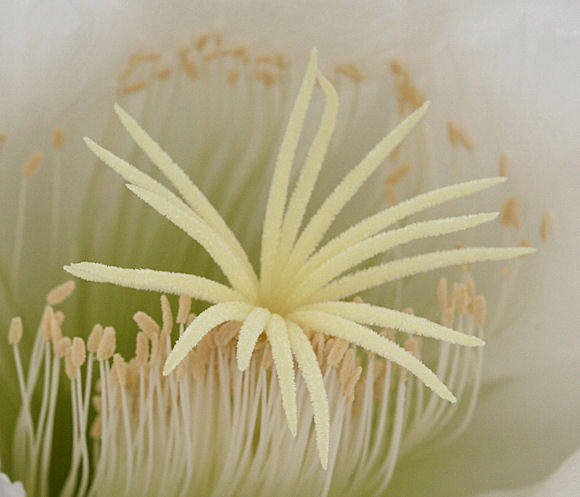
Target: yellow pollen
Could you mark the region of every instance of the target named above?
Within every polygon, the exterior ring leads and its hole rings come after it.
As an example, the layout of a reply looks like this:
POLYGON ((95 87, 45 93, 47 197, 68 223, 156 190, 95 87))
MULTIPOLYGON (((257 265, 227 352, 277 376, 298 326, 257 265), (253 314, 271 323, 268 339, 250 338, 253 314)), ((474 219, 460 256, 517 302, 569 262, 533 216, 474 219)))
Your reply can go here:
POLYGON ((10 323, 8 338, 11 345, 17 345, 21 340, 23 333, 23 328, 22 319, 19 317, 13 317, 10 323))
POLYGON ((32 153, 22 167, 21 172, 24 177, 30 177, 34 175, 38 169, 42 161, 43 157, 42 153, 37 151, 32 153))
POLYGON ((74 280, 69 280, 54 288, 49 292, 46 298, 47 304, 51 306, 55 306, 60 304, 70 297, 73 292, 75 288, 75 284, 74 280))
POLYGON ((451 143, 454 148, 460 144, 467 150, 470 151, 474 148, 473 142, 465 130, 460 127, 456 124, 450 121, 449 120, 447 124, 448 136, 451 143))
POLYGON ((52 145, 55 149, 59 149, 63 147, 65 143, 66 136, 63 128, 59 126, 56 126, 53 131, 52 141, 52 145))

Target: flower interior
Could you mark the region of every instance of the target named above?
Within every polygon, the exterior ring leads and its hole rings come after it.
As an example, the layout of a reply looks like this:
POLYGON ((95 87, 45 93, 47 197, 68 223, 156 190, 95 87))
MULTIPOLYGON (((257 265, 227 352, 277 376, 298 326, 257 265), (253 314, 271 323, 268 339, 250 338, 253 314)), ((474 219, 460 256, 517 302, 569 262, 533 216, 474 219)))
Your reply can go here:
MULTIPOLYGON (((505 181, 501 176, 450 185, 397 202, 393 188, 406 171, 406 165, 394 171, 386 183, 390 206, 355 223, 335 236, 328 236, 330 228, 364 184, 412 131, 430 106, 415 94, 407 95, 417 108, 353 166, 310 216, 309 208, 337 122, 339 100, 336 89, 318 67, 317 52, 313 49, 280 146, 267 199, 257 271, 234 232, 201 190, 131 115, 117 104, 114 110, 126 130, 172 189, 86 137, 89 150, 123 178, 129 190, 197 242, 218 266, 228 283, 192 274, 82 262, 64 266, 69 273, 84 280, 161 293, 162 323, 141 310, 133 317, 138 326, 135 357, 127 361, 116 351, 116 329, 96 325, 87 341, 62 337, 63 314, 56 309, 75 289, 71 281, 50 292, 25 375, 18 346, 24 329, 20 318, 13 318, 10 331, 23 406, 17 419, 15 465, 32 495, 48 495, 52 439, 62 359, 70 382, 73 422, 73 444, 70 468, 61 495, 291 495, 316 489, 316 495, 372 495, 387 488, 399 454, 444 432, 458 411, 452 404, 462 399, 463 418, 445 438, 455 438, 466 428, 475 408, 481 371, 486 302, 469 274, 471 263, 517 258, 534 252, 530 247, 462 247, 429 252, 376 263, 376 257, 418 240, 459 232, 495 220, 499 213, 476 213, 399 225, 405 219, 456 199, 468 197, 505 181), (357 296, 364 291, 422 273, 458 264, 465 269, 464 278, 449 289, 445 277, 432 293, 439 300, 441 324, 403 310, 367 303, 357 296), (296 152, 313 95, 319 88, 325 98, 322 116, 303 163, 294 176, 296 152), (430 368, 422 358, 422 337, 441 341, 436 363, 430 368), (34 422, 30 400, 41 376, 43 380, 40 414, 34 422), (191 312, 191 299, 211 304, 197 315, 191 312), (287 488, 274 477, 283 470, 294 484, 287 488), (179 307, 175 316, 166 294, 179 296, 179 307), (89 431, 90 399, 97 414, 89 431), (203 457, 208 450, 218 455, 203 457)), ((449 138, 467 148, 472 144, 461 130, 451 125, 449 138)), ((509 221, 518 216, 505 209, 502 215, 509 221)))

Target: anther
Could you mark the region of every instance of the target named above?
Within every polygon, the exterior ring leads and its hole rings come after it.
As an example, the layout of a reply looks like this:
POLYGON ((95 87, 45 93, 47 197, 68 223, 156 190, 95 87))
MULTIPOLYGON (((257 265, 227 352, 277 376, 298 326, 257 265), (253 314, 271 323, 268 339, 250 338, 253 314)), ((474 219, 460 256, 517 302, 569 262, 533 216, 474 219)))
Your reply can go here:
POLYGON ((90 437, 93 439, 100 439, 102 435, 102 420, 101 416, 97 416, 93 422, 90 429, 90 437))
POLYGON ((42 161, 43 157, 42 153, 38 152, 33 152, 29 157, 22 167, 21 172, 24 177, 30 177, 34 175, 38 169, 42 161))
POLYGON ((51 306, 55 306, 60 304, 70 297, 73 292, 75 288, 75 284, 74 280, 69 280, 54 288, 49 292, 46 298, 47 304, 51 306))
POLYGON ((347 350, 349 345, 347 341, 343 339, 336 339, 332 345, 331 349, 327 356, 327 364, 332 367, 337 368, 342 360, 347 350))
POLYGON ((147 338, 144 332, 138 332, 136 340, 136 355, 135 355, 137 363, 140 367, 145 365, 147 362, 149 351, 149 346, 147 338))
POLYGON ((66 350, 70 349, 72 345, 71 341, 69 337, 63 337, 57 342, 53 344, 53 349, 54 353, 57 358, 63 358, 65 355, 66 350))
POLYGON ((486 315, 486 300, 484 296, 480 295, 475 298, 473 304, 473 313, 474 325, 477 327, 482 327, 485 325, 486 315))
POLYGON ((184 58, 182 61, 182 65, 184 69, 185 73, 190 79, 195 80, 197 77, 199 72, 197 66, 194 61, 188 58, 184 58))
POLYGON ((520 229, 521 225, 520 214, 520 205, 517 199, 510 197, 505 202, 502 208, 500 216, 500 222, 505 226, 511 226, 516 229, 520 229))
POLYGON ((143 311, 139 311, 134 314, 133 319, 136 323, 140 330, 144 332, 149 339, 151 339, 153 335, 157 336, 160 332, 160 328, 157 322, 151 317, 143 311))
POLYGON ((98 349, 103 336, 103 327, 99 324, 95 324, 88 338, 87 344, 87 348, 90 353, 97 353, 98 349))
POLYGON ((353 349, 349 348, 344 355, 339 371, 339 377, 340 383, 344 385, 348 380, 351 374, 351 372, 355 367, 356 362, 355 359, 355 355, 353 349))
POLYGON ((549 215, 546 211, 542 216, 542 220, 540 225, 540 229, 539 231, 541 240, 546 241, 549 235, 550 230, 551 220, 549 215))
POLYGON ((448 136, 451 143, 454 147, 460 144, 466 149, 470 151, 473 149, 473 143, 471 139, 465 131, 456 124, 450 121, 449 120, 447 124, 448 136))
POLYGON ((57 149, 61 149, 64 145, 66 136, 63 128, 59 126, 56 126, 53 131, 52 142, 52 144, 53 148, 57 149))
POLYGON ((148 87, 149 83, 147 80, 142 80, 131 83, 130 83, 124 86, 120 89, 120 93, 121 95, 125 95, 135 93, 143 90, 148 87))
POLYGON ((116 346, 116 333, 113 327, 108 326, 104 330, 103 335, 97 351, 97 361, 103 361, 108 360, 114 353, 116 346))
POLYGON ((271 348, 268 342, 264 348, 262 352, 261 365, 261 367, 265 369, 269 369, 272 365, 273 361, 271 349, 271 348))
POLYGON ((11 345, 17 345, 21 340, 23 333, 23 326, 21 317, 15 317, 11 320, 9 329, 8 340, 11 345))
POLYGON ((437 296, 440 309, 444 309, 448 307, 448 284, 447 279, 443 277, 439 281, 437 288, 437 296))
POLYGON ((346 381, 343 386, 343 392, 346 397, 348 402, 353 402, 355 395, 355 387, 360 378, 362 374, 362 366, 357 366, 350 374, 350 375, 346 381))
POLYGON ((151 62, 159 60, 161 58, 161 54, 157 52, 153 51, 140 51, 132 54, 129 59, 131 64, 138 64, 144 62, 151 62))
POLYGON ((236 83, 238 79, 239 75, 239 73, 237 69, 234 68, 230 70, 227 75, 227 80, 230 85, 232 85, 236 83))
POLYGON ((392 184, 388 183, 385 183, 385 191, 387 199, 388 204, 391 208, 392 207, 398 204, 398 199, 394 188, 392 184))
POLYGON ((65 316, 63 312, 61 311, 56 311, 54 314, 54 321, 60 326, 62 326, 64 322, 65 318, 65 316))
POLYGON ((466 315, 467 311, 468 299, 467 290, 465 285, 459 285, 459 292, 457 302, 457 314, 460 316, 466 315))
POLYGON ((410 171, 412 167, 410 162, 406 162, 398 165, 389 173, 385 179, 385 183, 389 185, 397 185, 410 171))
POLYGON ((161 299, 162 321, 162 335, 169 335, 173 328, 173 317, 169 301, 166 295, 162 295, 160 301, 161 299))
POLYGON ((342 64, 340 65, 335 65, 334 69, 336 73, 346 76, 355 82, 362 82, 365 78, 364 74, 361 71, 359 67, 353 64, 342 64))
POLYGON ((166 65, 158 69, 157 73, 156 74, 157 78, 161 80, 165 80, 169 78, 172 74, 173 70, 170 66, 166 65))
POLYGON ((127 382, 127 365, 125 361, 119 353, 115 353, 113 357, 113 364, 115 368, 116 377, 118 381, 121 386, 125 386, 127 382))
POLYGON ((78 375, 78 368, 74 366, 72 359, 72 354, 71 347, 66 348, 64 355, 65 357, 65 372, 71 381, 72 380, 76 379, 78 375))
POLYGON ((234 337, 238 335, 241 328, 241 323, 234 321, 228 321, 219 327, 217 331, 214 335, 214 341, 218 347, 225 347, 234 337))
POLYGON ((85 344, 83 339, 79 337, 74 337, 72 342, 71 351, 71 360, 73 365, 77 368, 83 365, 86 359, 86 351, 85 344))
POLYGON ((4 133, 0 133, 0 147, 3 144, 6 138, 6 135, 4 133))
POLYGON ((445 309, 444 309, 442 313, 442 325, 450 328, 454 325, 453 324, 455 317, 455 312, 453 307, 449 307, 445 309))
POLYGON ((255 76, 256 80, 262 83, 267 87, 270 87, 276 83, 276 79, 275 76, 270 73, 266 71, 260 70, 255 71, 255 76))
POLYGON ((51 332, 52 334, 51 328, 54 321, 54 312, 51 306, 47 305, 43 312, 41 330, 43 338, 47 341, 51 339, 51 332))
POLYGON ((507 177, 508 169, 508 159, 507 155, 503 154, 502 154, 499 160, 499 172, 500 176, 507 177))
POLYGON ((53 344, 56 343, 63 337, 61 325, 59 323, 56 319, 53 319, 50 326, 50 333, 53 344))
POLYGON ((198 36, 195 42, 194 46, 197 51, 200 51, 204 49, 208 42, 210 37, 208 33, 204 32, 198 36))
POLYGON ((179 301, 178 311, 176 320, 178 324, 186 324, 191 308, 191 298, 187 296, 180 296, 179 301))

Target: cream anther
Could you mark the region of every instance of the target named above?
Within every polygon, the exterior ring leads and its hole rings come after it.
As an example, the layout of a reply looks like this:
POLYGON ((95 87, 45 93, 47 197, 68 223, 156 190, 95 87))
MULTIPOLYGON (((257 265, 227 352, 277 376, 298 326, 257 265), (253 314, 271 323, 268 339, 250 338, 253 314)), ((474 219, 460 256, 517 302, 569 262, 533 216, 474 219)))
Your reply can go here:
POLYGON ((53 343, 53 344, 58 342, 62 337, 63 335, 61 326, 59 322, 56 318, 56 315, 55 317, 51 322, 50 329, 51 339, 53 343))
POLYGON ((191 298, 186 296, 180 296, 179 299, 178 311, 176 321, 179 324, 186 324, 191 308, 191 298))
POLYGON ((65 351, 71 347, 72 345, 71 341, 69 337, 62 337, 58 342, 54 343, 53 344, 53 349, 54 353, 57 358, 63 358, 65 354, 65 351))
POLYGON ((173 316, 170 305, 169 301, 166 295, 162 295, 160 301, 161 299, 162 319, 162 334, 166 335, 170 334, 173 328, 173 316))
POLYGON ((60 304, 70 297, 73 292, 75 288, 75 284, 74 280, 69 280, 54 288, 49 292, 46 298, 47 304, 51 306, 55 306, 60 304))
POLYGON ((115 353, 113 356, 113 363, 115 370, 117 380, 121 386, 125 386, 127 382, 127 365, 125 361, 119 353, 115 353))
POLYGON ((327 365, 331 367, 338 368, 347 350, 349 345, 347 341, 339 338, 335 340, 326 358, 327 365))
POLYGON ((448 120, 447 127, 449 140, 451 144, 455 147, 460 144, 466 149, 470 151, 472 150, 474 146, 472 140, 466 132, 465 130, 464 130, 456 124, 448 120))
POLYGON ((511 226, 517 229, 521 229, 520 210, 520 205, 517 199, 510 197, 505 202, 503 206, 501 211, 500 218, 501 223, 505 226, 511 226))
POLYGON ((480 295, 475 298, 473 304, 473 313, 474 325, 477 327, 482 327, 485 325, 486 315, 486 300, 484 296, 480 295))
POLYGON ((149 352, 149 346, 147 338, 144 332, 138 332, 136 340, 136 353, 135 355, 137 363, 140 367, 145 365, 147 363, 149 352))
POLYGON ((103 327, 99 324, 95 324, 89 336, 87 343, 87 350, 91 353, 96 353, 100 344, 103 334, 103 327))
POLYGON ((335 65, 334 69, 337 74, 346 76, 355 82, 359 82, 364 81, 365 77, 359 67, 354 64, 345 64, 335 65))
POLYGON ((502 154, 499 160, 499 172, 500 176, 507 177, 508 173, 508 164, 509 160, 507 156, 508 155, 502 154))
POLYGON ((194 80, 197 78, 199 73, 197 65, 194 61, 188 58, 184 58, 182 61, 182 65, 186 75, 192 80, 194 80))
POLYGON ((34 175, 38 169, 42 161, 43 157, 42 153, 38 152, 33 152, 29 157, 22 167, 21 172, 24 177, 30 177, 34 175))
POLYGON ((56 149, 60 149, 64 146, 66 137, 65 132, 63 128, 59 126, 56 126, 53 131, 52 142, 52 146, 56 149))
POLYGON ((65 372, 67 376, 68 376, 70 380, 75 380, 78 376, 78 368, 74 366, 72 359, 72 354, 71 347, 67 347, 64 352, 65 362, 65 372))
POLYGON ((21 340, 23 333, 23 326, 21 317, 15 317, 11 319, 8 336, 8 340, 11 345, 17 345, 21 340))
POLYGON ((539 231, 541 240, 546 241, 548 238, 550 231, 551 224, 551 220, 549 215, 546 211, 542 216, 542 220, 541 222, 539 231))
POLYGON ((50 340, 51 336, 51 327, 54 320, 54 312, 51 306, 47 305, 44 309, 41 324, 42 335, 45 340, 50 340))
POLYGON ((141 91, 145 89, 149 86, 149 82, 146 80, 140 80, 135 82, 124 85, 119 91, 121 95, 125 95, 135 93, 141 91))
POLYGON ((406 162, 398 165, 389 173, 385 179, 385 183, 393 186, 398 184, 411 170, 412 166, 410 162, 406 162))
POLYGON ((83 365, 86 359, 86 352, 85 343, 83 339, 79 337, 74 337, 72 342, 71 351, 71 360, 73 365, 77 368, 83 365))
POLYGON ((157 336, 160 332, 160 328, 157 322, 149 315, 142 311, 138 311, 134 314, 133 318, 140 330, 144 332, 149 339, 151 339, 153 335, 157 336))
POLYGON ((105 327, 102 338, 97 351, 97 361, 103 361, 108 360, 114 353, 116 346, 116 333, 113 327, 105 327))

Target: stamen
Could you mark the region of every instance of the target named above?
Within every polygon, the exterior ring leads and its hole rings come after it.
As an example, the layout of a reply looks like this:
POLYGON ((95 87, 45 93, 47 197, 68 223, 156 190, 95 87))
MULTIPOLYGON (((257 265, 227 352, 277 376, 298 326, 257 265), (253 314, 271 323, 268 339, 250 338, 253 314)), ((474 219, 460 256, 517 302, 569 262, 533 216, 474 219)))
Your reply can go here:
POLYGON ((73 292, 75 288, 75 284, 74 280, 69 280, 52 289, 48 294, 46 298, 47 304, 51 306, 55 306, 60 304, 70 297, 73 292))
POLYGON ((501 223, 505 226, 511 226, 518 230, 521 228, 520 211, 520 205, 517 199, 510 197, 505 202, 502 208, 500 219, 501 223))
POLYGON ((540 237, 544 242, 548 239, 550 231, 551 225, 551 219, 548 213, 546 212, 542 215, 542 219, 539 232, 540 233, 540 237))
POLYGON ((464 130, 456 124, 450 121, 449 120, 447 124, 448 136, 450 141, 453 147, 457 147, 460 143, 466 150, 471 151, 474 147, 473 142, 465 130, 464 130))

